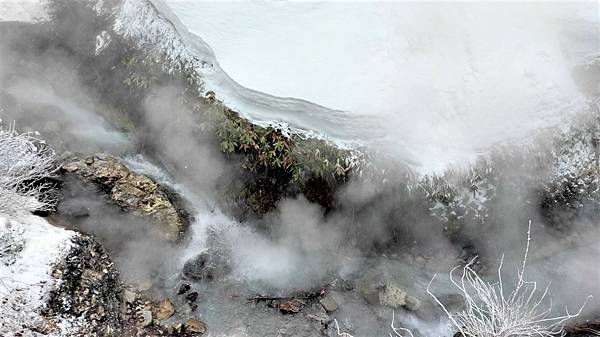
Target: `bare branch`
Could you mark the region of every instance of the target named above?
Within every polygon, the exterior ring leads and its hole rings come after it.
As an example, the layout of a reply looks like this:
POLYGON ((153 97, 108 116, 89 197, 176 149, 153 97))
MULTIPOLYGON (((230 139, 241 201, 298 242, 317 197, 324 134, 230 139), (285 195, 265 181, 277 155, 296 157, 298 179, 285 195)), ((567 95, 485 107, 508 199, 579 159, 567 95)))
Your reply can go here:
POLYGON ((504 259, 503 255, 498 270, 498 281, 493 283, 485 281, 472 268, 475 258, 464 266, 459 280, 455 279, 454 273, 459 267, 454 268, 450 273, 450 280, 459 291, 464 303, 464 310, 452 314, 430 290, 431 285, 435 279, 434 275, 427 288, 427 292, 444 311, 456 329, 465 337, 503 337, 526 336, 548 337, 562 335, 565 323, 569 320, 580 315, 589 298, 582 305, 576 313, 570 314, 567 308, 565 315, 551 317, 552 309, 552 300, 546 298, 548 294, 548 286, 540 293, 536 282, 528 281, 524 279, 531 238, 531 221, 529 221, 527 236, 527 242, 521 267, 517 272, 517 281, 514 288, 508 296, 504 295, 505 288, 501 275, 504 259), (541 304, 549 301, 548 308, 540 308, 541 304))
POLYGON ((40 210, 51 210, 57 201, 47 192, 51 186, 43 180, 54 176, 57 170, 54 151, 47 146, 44 141, 38 138, 38 134, 30 132, 20 133, 16 131, 14 123, 3 129, 0 119, 0 214, 10 214, 40 210))

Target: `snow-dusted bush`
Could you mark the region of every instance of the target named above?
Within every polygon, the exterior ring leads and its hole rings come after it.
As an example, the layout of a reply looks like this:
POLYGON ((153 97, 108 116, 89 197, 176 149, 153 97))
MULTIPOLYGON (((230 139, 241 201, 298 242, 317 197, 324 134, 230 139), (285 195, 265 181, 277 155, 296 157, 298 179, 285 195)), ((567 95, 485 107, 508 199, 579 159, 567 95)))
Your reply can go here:
POLYGON ((29 132, 21 133, 17 132, 13 124, 7 128, 3 127, 0 119, 0 214, 10 215, 22 212, 30 212, 38 210, 49 210, 54 206, 55 200, 47 192, 50 187, 48 183, 44 183, 43 180, 53 176, 56 171, 54 151, 47 147, 44 141, 38 138, 38 134, 29 132))
POLYGON ((462 273, 457 279, 454 274, 459 267, 454 268, 450 273, 450 279, 459 291, 465 307, 462 311, 451 313, 430 290, 430 286, 435 277, 431 281, 426 290, 440 306, 446 314, 455 328, 465 337, 517 337, 534 336, 541 337, 562 336, 564 329, 564 324, 570 319, 577 317, 582 312, 583 304, 576 313, 569 313, 567 308, 565 315, 553 316, 552 301, 547 299, 548 287, 538 289, 537 283, 533 281, 526 281, 524 277, 530 240, 531 222, 527 234, 527 243, 521 269, 517 271, 517 280, 514 288, 508 294, 502 278, 503 257, 498 268, 498 280, 491 282, 483 280, 477 272, 472 269, 474 259, 462 268, 462 273))
POLYGON ((24 228, 20 223, 8 221, 4 221, 4 218, 0 218, 0 264, 9 265, 13 264, 15 262, 16 256, 24 247, 25 241, 23 236, 24 232, 24 228))

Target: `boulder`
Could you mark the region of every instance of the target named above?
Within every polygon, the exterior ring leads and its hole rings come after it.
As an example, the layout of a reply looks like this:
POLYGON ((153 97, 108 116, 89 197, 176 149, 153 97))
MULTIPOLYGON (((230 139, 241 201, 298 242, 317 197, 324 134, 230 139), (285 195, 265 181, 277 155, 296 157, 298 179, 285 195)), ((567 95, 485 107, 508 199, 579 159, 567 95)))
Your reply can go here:
POLYGON ((222 277, 229 273, 230 269, 230 263, 229 258, 226 254, 212 250, 212 252, 204 252, 189 260, 183 265, 183 274, 186 278, 194 280, 210 280, 222 277))
POLYGON ((188 319, 184 325, 185 332, 189 332, 199 334, 204 334, 207 330, 206 324, 203 322, 199 320, 195 319, 188 319))
POLYGON ((99 154, 82 159, 76 158, 69 159, 61 168, 62 173, 75 175, 87 182, 91 182, 97 185, 101 190, 106 192, 110 200, 124 210, 148 217, 154 222, 160 224, 167 238, 173 240, 179 239, 183 233, 184 227, 189 221, 184 211, 178 209, 172 200, 172 195, 149 177, 132 172, 118 159, 106 154, 99 154))

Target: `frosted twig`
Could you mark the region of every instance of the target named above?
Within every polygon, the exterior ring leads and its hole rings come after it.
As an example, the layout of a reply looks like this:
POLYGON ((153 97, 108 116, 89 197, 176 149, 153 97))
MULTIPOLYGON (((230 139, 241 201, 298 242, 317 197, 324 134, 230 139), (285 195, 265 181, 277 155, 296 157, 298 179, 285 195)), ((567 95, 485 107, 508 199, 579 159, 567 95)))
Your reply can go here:
POLYGON ((30 132, 20 133, 16 131, 14 123, 7 128, 3 128, 0 119, 0 214, 12 214, 20 212, 27 212, 52 209, 56 201, 48 192, 51 185, 42 181, 54 176, 57 170, 55 163, 55 153, 46 145, 44 141, 38 138, 38 134, 30 132))
POLYGON ((502 256, 498 270, 498 281, 493 283, 485 281, 472 269, 475 258, 465 265, 459 278, 455 278, 454 274, 459 267, 453 268, 450 273, 450 280, 459 291, 464 303, 465 308, 461 312, 451 313, 431 291, 430 288, 435 276, 431 280, 427 288, 427 292, 444 311, 454 326, 465 337, 495 337, 528 336, 548 337, 561 335, 564 329, 564 325, 568 320, 579 316, 590 297, 588 297, 576 313, 570 314, 567 308, 565 314, 560 316, 551 316, 552 310, 552 300, 545 301, 548 294, 548 286, 539 293, 537 283, 532 281, 526 281, 524 278, 531 237, 531 221, 529 221, 527 236, 527 242, 521 267, 517 272, 517 281, 513 290, 506 297, 501 272, 504 256, 502 256), (547 301, 548 305, 544 306, 547 301))

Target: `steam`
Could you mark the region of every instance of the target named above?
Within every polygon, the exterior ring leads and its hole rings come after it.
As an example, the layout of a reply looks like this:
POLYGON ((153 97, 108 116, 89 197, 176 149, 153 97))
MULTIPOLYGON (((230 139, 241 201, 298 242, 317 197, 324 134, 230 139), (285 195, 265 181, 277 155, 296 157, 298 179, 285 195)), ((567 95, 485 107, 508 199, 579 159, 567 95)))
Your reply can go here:
MULTIPOLYGON (((152 87, 143 99, 134 132, 107 122, 113 112, 105 98, 87 92, 77 69, 82 65, 66 52, 52 49, 32 55, 25 53, 28 34, 13 33, 0 43, 0 119, 17 121, 17 127, 39 130, 59 152, 90 154, 103 151, 122 157, 130 169, 150 176, 181 194, 190 205, 193 220, 186 241, 176 244, 166 242, 144 220, 107 205, 97 191, 72 181, 66 183, 66 199, 61 205, 63 212, 87 214, 76 222, 81 230, 94 234, 112 252, 128 282, 163 284, 178 276, 185 261, 216 246, 225 248, 231 256, 231 277, 255 290, 285 295, 299 289, 309 289, 352 278, 378 266, 397 265, 398 273, 414 271, 398 262, 412 262, 413 256, 426 257, 428 270, 444 271, 455 265, 466 253, 464 247, 474 247, 490 265, 506 251, 507 270, 519 264, 527 222, 533 219, 532 278, 558 281, 551 288, 562 303, 577 304, 589 294, 598 295, 597 249, 593 245, 600 234, 584 220, 573 223, 581 238, 567 251, 558 231, 545 229, 537 203, 539 183, 552 174, 547 163, 521 148, 505 147, 499 155, 490 150, 494 141, 525 136, 532 130, 557 123, 559 117, 570 114, 583 99, 571 79, 568 67, 578 55, 563 52, 576 45, 587 53, 589 45, 576 43, 557 32, 556 19, 563 7, 544 8, 538 19, 535 5, 520 7, 513 18, 511 11, 516 5, 486 7, 480 4, 461 5, 456 8, 431 4, 404 12, 390 36, 401 36, 399 44, 390 46, 388 57, 373 62, 398 60, 391 74, 369 63, 377 77, 395 81, 342 83, 343 100, 333 101, 332 106, 364 113, 371 110, 380 119, 385 136, 374 144, 382 155, 372 161, 372 175, 356 176, 335 196, 337 207, 327 211, 301 197, 281 199, 275 210, 262 219, 239 223, 228 209, 219 209, 219 199, 230 182, 239 178, 238 161, 225 159, 214 139, 198 137, 197 126, 204 121, 198 112, 209 107, 191 108, 182 101, 182 88, 176 85, 152 87), (485 222, 467 221, 460 240, 452 240, 425 201, 425 192, 413 188, 422 178, 393 156, 402 150, 429 171, 441 171, 450 162, 468 163, 482 149, 493 159, 496 181, 489 182, 495 203, 481 212, 485 222), (349 103, 353 106, 335 106, 364 90, 376 93, 349 103), (519 187, 512 186, 513 179, 533 176, 519 187), (523 157, 507 156, 511 162, 503 161, 503 154, 522 151, 523 157), (427 29, 422 22, 434 23, 427 29), (448 9, 448 17, 439 15, 448 9), (491 24, 484 19, 495 17, 491 24)), ((446 331, 445 322, 430 324, 407 314, 404 322, 429 333, 446 331)), ((454 167, 443 178, 449 181, 477 173, 454 167)), ((392 14, 378 11, 376 17, 397 21, 392 14)), ((590 313, 600 309, 596 299, 588 305, 590 313)), ((367 49, 365 55, 383 55, 383 51, 367 49)), ((576 5, 565 5, 570 14, 580 11, 576 5)), ((487 196, 483 194, 471 202, 484 204, 487 196)), ((96 57, 109 57, 110 47, 96 57)), ((337 52, 335 59, 351 62, 337 52)), ((542 139, 540 144, 550 146, 551 139, 542 139)), ((324 102, 335 97, 316 97, 324 102)), ((541 145, 534 151, 545 151, 541 145)))

